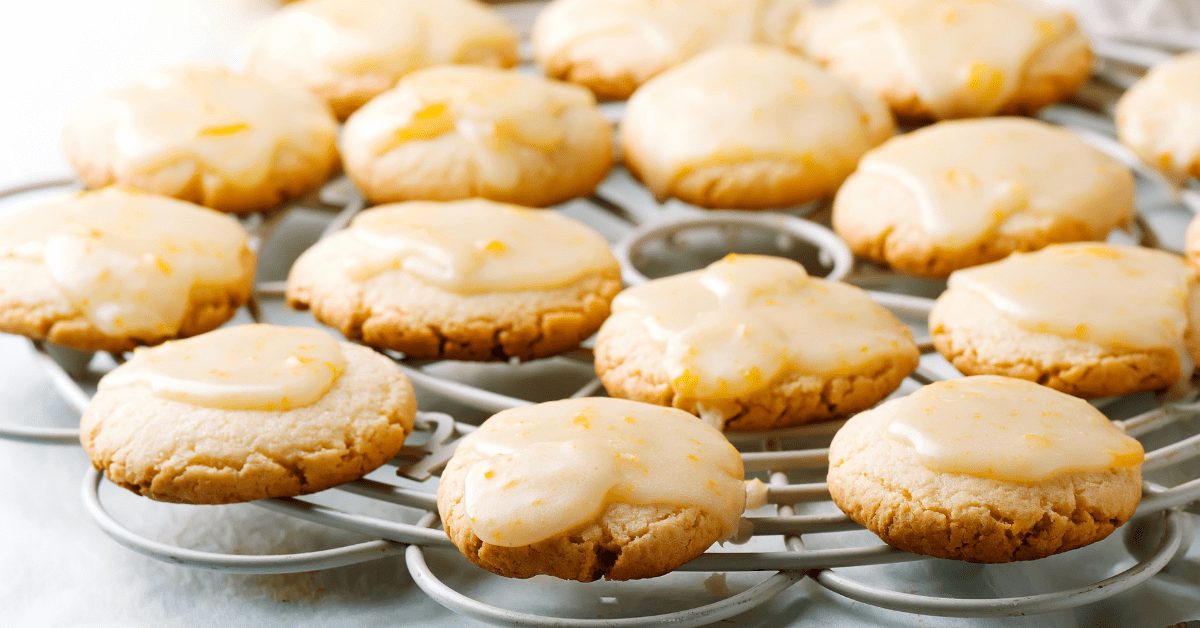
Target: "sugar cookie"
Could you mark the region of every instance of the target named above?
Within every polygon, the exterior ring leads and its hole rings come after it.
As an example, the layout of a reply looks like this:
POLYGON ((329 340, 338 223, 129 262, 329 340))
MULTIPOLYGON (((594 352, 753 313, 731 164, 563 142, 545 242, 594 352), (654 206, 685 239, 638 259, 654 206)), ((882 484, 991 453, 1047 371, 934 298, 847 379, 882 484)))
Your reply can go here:
POLYGON ((609 303, 620 288, 619 267, 603 237, 581 223, 552 212, 476 199, 444 203, 414 202, 382 206, 363 212, 346 230, 318 243, 299 258, 289 274, 287 300, 292 307, 311 308, 317 319, 368 345, 400 351, 413 358, 475 360, 533 359, 569 351, 597 330, 609 311, 609 303))
POLYGON ((784 427, 845 416, 869 407, 889 395, 916 366, 920 355, 907 327, 855 286, 808 276, 800 264, 777 257, 732 255, 702 270, 656 280, 623 291, 613 302, 613 314, 600 330, 595 345, 596 371, 610 395, 684 409, 728 430, 758 430, 784 427))
POLYGON ((837 78, 811 62, 782 50, 759 46, 729 46, 711 50, 650 80, 630 99, 620 129, 625 164, 661 201, 671 196, 702 207, 755 209, 789 207, 831 195, 853 170, 862 154, 893 136, 895 126, 883 100, 837 78))
POLYGON ((1075 549, 1105 538, 1132 516, 1141 497, 1142 446, 1086 402, 1030 382, 997 376, 983 376, 933 383, 907 397, 891 401, 851 418, 838 432, 830 446, 828 484, 833 500, 845 513, 895 547, 924 555, 982 563, 996 563, 1035 559, 1075 549))
POLYGON ((412 428, 417 405, 410 383, 391 360, 363 347, 338 341, 321 330, 244 324, 136 352, 133 358, 105 376, 81 421, 81 440, 94 465, 116 484, 159 501, 200 504, 220 504, 311 493, 357 479, 396 456, 412 428))
POLYGON ((1200 51, 1193 51, 1179 56, 1150 70, 1144 78, 1124 93, 1118 102, 1115 117, 1119 139, 1133 150, 1143 161, 1176 181, 1191 177, 1200 178, 1200 51))
POLYGON ((1063 129, 1023 117, 941 122, 893 139, 866 154, 834 198, 833 226, 858 256, 903 272, 929 277, 945 277, 955 270, 997 260, 1014 252, 1036 250, 1052 243, 1104 239, 1112 229, 1130 223, 1134 214, 1134 180, 1130 170, 1063 129))
POLYGON ((500 412, 462 440, 440 479, 437 505, 448 536, 469 560, 494 573, 521 579, 543 574, 579 581, 638 579, 663 575, 704 552, 712 544, 734 534, 746 500, 742 461, 736 449, 717 431, 682 411, 618 399, 594 398, 551 402, 500 412))

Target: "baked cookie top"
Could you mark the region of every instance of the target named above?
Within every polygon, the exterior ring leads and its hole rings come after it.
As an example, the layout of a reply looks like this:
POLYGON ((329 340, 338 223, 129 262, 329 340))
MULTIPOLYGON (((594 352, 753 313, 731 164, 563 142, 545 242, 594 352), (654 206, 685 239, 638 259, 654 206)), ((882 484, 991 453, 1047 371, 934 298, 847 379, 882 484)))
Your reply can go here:
POLYGON ((948 290, 974 292, 1022 329, 1092 343, 1102 347, 1132 351, 1168 348, 1178 354, 1182 383, 1190 380, 1194 364, 1185 340, 1190 336, 1190 297, 1196 276, 1181 257, 1168 252, 1140 247, 1103 243, 1075 243, 1049 246, 1037 252, 1013 255, 1001 261, 958 271, 949 276, 948 290))
POLYGON ((1117 105, 1116 122, 1120 140, 1135 151, 1142 160, 1171 178, 1180 181, 1190 176, 1200 178, 1200 77, 1200 51, 1192 51, 1178 56, 1150 70, 1144 78, 1124 93, 1117 105))
MULTIPOLYGON (((173 337, 180 331, 194 291, 213 288, 248 294, 254 256, 248 249, 248 235, 233 218, 190 203, 122 188, 108 188, 42 204, 0 217, 0 261, 24 261, 45 269, 58 293, 99 332, 112 337, 173 337)), ((4 287, 3 293, 19 302, 22 284, 4 287)))
POLYGON ((642 326, 659 350, 672 388, 678 396, 699 399, 711 407, 766 388, 779 378, 796 373, 825 376, 852 375, 883 356, 902 355, 915 357, 917 351, 908 329, 858 287, 808 276, 803 267, 794 261, 769 256, 730 255, 704 269, 648 282, 622 291, 613 301, 613 314, 600 333, 626 325, 642 326))
POLYGON ((932 383, 898 401, 879 438, 889 438, 911 448, 920 464, 934 471, 1022 483, 1042 481, 1062 474, 1139 466, 1145 454, 1140 443, 1125 433, 1087 402, 1025 380, 994 376, 978 376, 932 383))
POLYGON ((450 200, 480 196, 496 200, 538 206, 554 204, 591 191, 612 165, 610 129, 591 93, 581 87, 515 72, 468 66, 443 66, 416 71, 402 78, 396 88, 380 95, 352 116, 345 125, 341 141, 347 172, 368 198, 375 202, 410 200, 450 200))
POLYGON ((649 78, 710 48, 726 44, 763 43, 782 44, 797 16, 808 4, 804 0, 601 0, 554 0, 538 15, 531 34, 535 58, 549 76, 583 84, 602 97, 625 98, 649 78))
POLYGON ((385 272, 403 272, 426 284, 457 294, 553 289, 573 283, 588 275, 620 272, 606 240, 588 226, 556 213, 476 199, 443 203, 418 201, 380 206, 359 214, 346 229, 317 246, 338 248, 346 253, 338 269, 349 282, 361 282, 385 272))
POLYGON ((891 139, 865 155, 842 190, 871 185, 895 188, 894 196, 908 197, 903 205, 917 210, 901 211, 899 202, 892 211, 847 206, 848 194, 840 193, 835 206, 834 227, 851 241, 863 232, 882 233, 901 225, 919 231, 932 247, 949 252, 970 250, 996 237, 1038 230, 1038 222, 1049 219, 1083 225, 1093 238, 1102 239, 1112 228, 1127 223, 1133 216, 1133 176, 1126 167, 1064 130, 1035 120, 1014 117, 943 122, 891 139))
POLYGON ((741 457, 720 432, 680 410, 609 398, 592 398, 557 401, 504 411, 485 421, 478 430, 463 438, 445 474, 465 473, 464 503, 470 527, 487 544, 509 547, 528 545, 567 533, 600 516, 607 506, 614 503, 695 507, 719 519, 727 537, 735 531, 746 500, 741 457))
POLYGON ((839 74, 884 94, 900 115, 941 119, 995 115, 999 113, 1028 113, 1067 96, 1087 78, 1091 57, 1087 41, 1068 12, 1031 0, 847 0, 808 12, 793 33, 792 43, 839 74))
POLYGON ((340 342, 321 330, 263 325, 241 325, 139 351, 128 361, 105 376, 81 422, 81 439, 96 468, 106 469, 110 480, 156 500, 190 503, 225 503, 314 492, 361 476, 394 456, 413 427, 415 400, 410 384, 392 361, 366 348, 340 342))
POLYGON ((98 187, 115 181, 232 212, 257 211, 271 208, 281 200, 281 189, 296 195, 295 184, 277 179, 294 178, 308 188, 321 184, 336 164, 336 121, 322 102, 302 89, 274 86, 258 78, 235 75, 220 67, 196 65, 159 70, 138 83, 116 89, 82 105, 69 119, 62 138, 68 156, 89 186, 98 187))
POLYGON ((337 115, 343 119, 374 96, 393 87, 399 78, 414 70, 434 65, 463 63, 507 67, 517 64, 517 33, 499 14, 473 0, 302 0, 276 12, 252 36, 248 58, 248 71, 271 80, 307 88, 329 101, 337 115))
MULTIPOLYGON (((659 198, 684 193, 684 200, 708 206, 713 199, 696 199, 681 188, 680 180, 699 170, 723 167, 735 172, 739 166, 763 161, 797 165, 803 174, 790 186, 797 188, 788 204, 799 204, 833 193, 864 153, 892 136, 895 128, 886 104, 879 98, 833 76, 814 63, 784 51, 763 46, 742 45, 716 48, 650 80, 631 97, 620 127, 627 162, 659 198)), ((754 177, 725 182, 720 188, 741 187, 745 203, 773 182, 754 177)))

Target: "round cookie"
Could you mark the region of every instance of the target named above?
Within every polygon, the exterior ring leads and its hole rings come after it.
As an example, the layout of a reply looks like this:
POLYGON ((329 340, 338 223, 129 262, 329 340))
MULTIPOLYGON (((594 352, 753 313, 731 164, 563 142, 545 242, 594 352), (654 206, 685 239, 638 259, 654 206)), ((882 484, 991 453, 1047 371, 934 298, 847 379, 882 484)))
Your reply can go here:
POLYGON ((855 286, 807 276, 802 266, 790 260, 765 256, 732 255, 701 270, 656 280, 625 290, 613 301, 613 314, 601 327, 594 348, 596 370, 607 391, 613 396, 683 409, 727 430, 764 430, 847 416, 870 407, 894 391, 919 362, 919 352, 907 327, 855 286))
POLYGON ((828 487, 835 503, 849 516, 893 547, 920 554, 979 563, 997 563, 1035 559, 1081 547, 1105 538, 1132 516, 1140 499, 1143 448, 1088 403, 1030 382, 1001 377, 983 376, 934 383, 905 398, 897 399, 851 418, 834 437, 829 454, 828 487))
POLYGON ((509 410, 494 415, 461 441, 441 477, 436 503, 448 536, 469 560, 493 573, 518 578, 546 575, 585 582, 601 579, 624 580, 661 576, 703 553, 713 543, 733 536, 747 498, 740 455, 719 432, 680 410, 609 398, 561 400, 509 410))
POLYGON ((337 123, 324 103, 303 89, 275 86, 260 79, 234 75, 216 66, 184 66, 156 72, 142 81, 115 90, 79 106, 69 119, 61 138, 65 154, 85 183, 92 188, 118 184, 182 199, 231 213, 267 211, 321 186, 338 166, 336 142, 337 123))
POLYGON ((397 455, 412 427, 417 406, 411 384, 392 361, 364 347, 338 341, 322 330, 243 324, 134 353, 134 357, 105 376, 81 420, 81 441, 94 466, 104 471, 111 482, 158 501, 199 504, 221 504, 313 493, 362 477, 397 455))
POLYGON ((883 97, 900 119, 929 120, 1011 114, 1032 114, 1047 105, 1068 99, 1089 77, 1093 58, 1086 37, 1068 12, 1030 0, 846 0, 806 13, 791 35, 791 44, 828 67, 830 71, 883 97))
POLYGON ((107 188, 45 203, 0 217, 0 330, 84 351, 124 352, 139 346, 202 333, 224 324, 249 299, 255 270, 255 257, 248 247, 248 235, 233 218, 182 201, 121 188, 107 188))
POLYGON ((534 359, 570 351, 595 332, 609 313, 609 304, 621 285, 618 265, 604 238, 583 224, 555 213, 477 199, 444 203, 414 202, 382 206, 361 213, 346 230, 318 243, 299 257, 289 274, 286 299, 293 308, 311 308, 316 319, 370 346, 401 351, 409 358, 472 360, 534 359))
POLYGON ((370 201, 377 204, 408 200, 454 200, 476 197, 531 206, 548 206, 589 194, 606 175, 612 164, 611 129, 590 92, 577 86, 515 72, 464 66, 442 66, 414 72, 402 78, 396 88, 379 96, 350 117, 345 126, 341 142, 346 172, 370 201))
POLYGON ((1118 102, 1115 117, 1119 139, 1145 162, 1175 181, 1182 181, 1188 177, 1200 178, 1200 77, 1200 51, 1193 51, 1178 56, 1152 69, 1136 84, 1125 92, 1118 102))
POLYGON ((856 255, 905 273, 936 278, 945 277, 955 270, 1004 258, 1014 252, 1035 250, 1054 243, 1105 239, 1111 230, 1129 223, 1134 215, 1134 179, 1130 170, 1063 129, 1034 120, 1019 118, 995 118, 938 123, 892 139, 866 154, 835 196, 832 224, 856 255))
POLYGON ((749 45, 718 47, 649 80, 629 101, 620 128, 625 165, 661 200, 672 197, 703 207, 756 209, 795 206, 833 194, 865 152, 892 137, 895 127, 884 101, 827 73, 814 63, 779 49, 749 45))
POLYGON ((583 85, 604 99, 625 99, 650 78, 710 48, 728 44, 782 44, 799 15, 808 6, 805 0, 553 0, 538 15, 531 34, 534 58, 550 77, 583 85))
POLYGON ((376 95, 392 88, 400 77, 419 68, 447 64, 468 64, 510 68, 518 63, 517 34, 504 18, 488 7, 473 0, 301 0, 275 13, 258 28, 251 40, 246 67, 250 73, 279 83, 307 88, 329 103, 337 117, 343 120, 376 95))
POLYGON ((955 272, 931 312, 929 327, 938 351, 963 373, 1004 375, 1037 382, 1062 392, 1086 398, 1115 396, 1190 384, 1196 358, 1200 360, 1200 339, 1195 332, 1200 321, 1200 290, 1197 286, 1197 271, 1189 268, 1179 256, 1159 250, 1100 243, 1078 243, 1051 246, 1034 253, 1017 254, 999 262, 955 272))

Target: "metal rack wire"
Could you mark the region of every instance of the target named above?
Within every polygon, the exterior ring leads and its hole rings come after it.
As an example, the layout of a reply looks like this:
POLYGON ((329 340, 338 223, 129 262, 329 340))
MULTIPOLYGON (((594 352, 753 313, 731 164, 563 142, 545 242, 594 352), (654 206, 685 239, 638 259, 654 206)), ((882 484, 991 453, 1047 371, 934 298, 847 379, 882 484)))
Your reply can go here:
MULTIPOLYGON (((454 612, 488 623, 531 626, 698 626, 734 616, 762 604, 806 577, 828 590, 863 603, 904 612, 953 617, 993 617, 1050 612, 1087 605, 1138 586, 1165 568, 1192 540, 1192 526, 1183 509, 1200 498, 1200 477, 1169 487, 1147 481, 1134 524, 1149 522, 1162 527, 1156 544, 1132 566, 1116 574, 1081 587, 1021 597, 968 599, 929 596, 884 589, 855 580, 838 569, 928 559, 876 543, 837 549, 808 549, 811 536, 862 529, 843 514, 798 514, 804 507, 828 503, 829 493, 824 482, 793 482, 788 472, 817 472, 827 464, 827 449, 820 446, 842 425, 839 421, 768 432, 727 435, 741 450, 747 474, 767 478, 767 499, 775 514, 743 517, 746 532, 761 537, 782 537, 776 551, 711 551, 680 568, 683 572, 777 572, 741 593, 686 610, 644 617, 600 620, 551 617, 503 609, 465 595, 442 581, 426 561, 425 548, 453 548, 437 525, 436 504, 430 481, 451 457, 457 439, 475 429, 443 413, 420 412, 409 445, 387 466, 396 472, 393 480, 363 479, 330 491, 413 509, 416 523, 405 523, 320 504, 306 497, 255 501, 265 509, 377 539, 322 551, 274 555, 240 555, 198 551, 157 542, 126 527, 105 508, 102 498, 103 475, 93 469, 84 479, 81 495, 88 511, 108 536, 132 550, 169 563, 222 572, 262 574, 313 571, 403 555, 410 575, 428 596, 454 612)), ((733 239, 741 229, 765 229, 773 233, 778 247, 785 250, 800 241, 815 247, 829 277, 865 284, 880 283, 881 275, 851 274, 854 259, 839 238, 819 225, 788 214, 749 214, 640 206, 620 189, 601 190, 588 202, 591 208, 639 224, 614 247, 629 285, 646 280, 638 260, 646 245, 666 240, 669 246, 686 230, 717 228, 733 239)), ((429 373, 430 363, 413 362, 391 354, 418 388, 488 414, 532 402, 429 373)), ((98 373, 86 371, 90 357, 32 343, 53 383, 72 407, 83 412, 98 373)), ((1133 436, 1147 435, 1200 414, 1195 392, 1183 399, 1162 402, 1158 407, 1115 422, 1133 436)), ((334 212, 321 237, 343 228, 366 204, 340 181, 298 204, 334 212)), ((1152 181, 1159 180, 1109 137, 1075 123, 1101 113, 1059 110, 1046 115, 1133 167, 1152 181)), ((1144 470, 1158 471, 1200 456, 1200 433, 1147 452, 1144 470)), ((0 438, 45 444, 78 443, 78 431, 70 428, 33 428, 7 423, 0 425, 0 438)), ((925 318, 932 300, 912 295, 875 291, 872 298, 901 316, 925 318)), ((292 207, 247 219, 256 247, 270 237, 292 207)), ((251 320, 265 320, 259 301, 282 296, 283 282, 260 282, 247 309, 251 320)), ((1152 55, 1125 42, 1100 51, 1124 63, 1144 61, 1152 55)), ((904 385, 910 389, 941 378, 936 372, 921 366, 904 385)), ((54 181, 0 192, 0 198, 73 183, 54 181)), ((1200 211, 1200 193, 1180 189, 1181 203, 1200 211)), ((592 379, 569 396, 580 397, 600 392, 599 381, 592 379)), ((590 364, 590 350, 581 349, 566 358, 590 364)), ((933 352, 929 339, 917 339, 923 354, 933 352)), ((792 212, 799 215, 820 208, 807 207, 792 212)))

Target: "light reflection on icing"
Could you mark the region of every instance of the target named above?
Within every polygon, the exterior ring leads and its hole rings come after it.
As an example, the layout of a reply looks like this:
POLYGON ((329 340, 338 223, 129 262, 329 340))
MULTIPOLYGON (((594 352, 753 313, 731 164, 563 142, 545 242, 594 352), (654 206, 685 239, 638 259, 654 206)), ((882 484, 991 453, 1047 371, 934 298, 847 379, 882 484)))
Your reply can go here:
POLYGON ((170 168, 179 163, 196 162, 204 171, 219 173, 243 189, 255 189, 273 174, 277 153, 296 152, 294 159, 324 160, 333 143, 337 124, 324 104, 302 89, 273 86, 258 79, 234 75, 219 67, 195 65, 171 68, 154 73, 141 82, 117 89, 87 104, 72 117, 70 132, 86 137, 89 132, 108 138, 116 145, 111 168, 118 181, 138 172, 153 172, 170 168))
POLYGON ((977 376, 928 384, 907 397, 887 404, 879 410, 895 412, 886 425, 887 436, 913 447, 921 464, 935 471, 966 474, 1005 481, 1035 482, 1066 473, 1138 466, 1144 458, 1141 443, 1125 434, 1087 402, 1028 381, 996 376, 977 376))
POLYGON ((614 317, 633 317, 664 352, 664 366, 676 393, 695 398, 727 399, 764 388, 787 369, 817 375, 850 374, 880 355, 909 350, 916 354, 908 329, 872 301, 864 291, 845 284, 808 277, 802 266, 792 261, 770 256, 732 255, 702 270, 660 279, 625 290, 613 302, 614 317))
POLYGON ((1069 37, 1079 39, 1080 46, 1087 45, 1069 14, 1053 7, 1026 0, 849 0, 833 4, 830 9, 815 14, 813 27, 804 45, 809 55, 823 59, 830 58, 842 46, 847 32, 854 32, 866 25, 877 27, 907 81, 923 104, 939 119, 993 115, 1009 102, 1024 82, 1032 59, 1051 44, 1069 37))
POLYGON ((0 224, 0 257, 13 257, 44 264, 63 294, 101 332, 111 336, 173 336, 178 331, 188 307, 190 293, 195 287, 236 285, 244 276, 243 256, 247 254, 247 234, 233 218, 182 201, 116 188, 109 188, 47 203, 4 217, 0 224))
POLYGON ((1035 253, 1017 254, 998 262, 954 272, 947 283, 951 289, 970 291, 984 297, 994 307, 1022 328, 1032 332, 1047 333, 1123 350, 1174 349, 1181 357, 1183 381, 1191 378, 1190 357, 1184 345, 1184 337, 1189 324, 1189 274, 1185 260, 1173 254, 1141 247, 1096 243, 1052 245, 1035 253))
POLYGON ((99 386, 104 389, 141 384, 147 384, 155 396, 210 408, 280 411, 310 405, 325 395, 345 368, 345 359, 338 341, 322 330, 254 324, 229 327, 184 340, 171 341, 157 347, 138 349, 130 360, 104 377, 99 386))
POLYGON ((430 284, 460 294, 562 287, 592 273, 617 273, 617 266, 605 239, 589 227, 551 211, 531 209, 479 199, 441 203, 419 201, 381 206, 362 213, 352 223, 345 236, 357 239, 361 244, 357 258, 347 261, 343 270, 351 280, 360 281, 388 270, 402 270, 430 284))
POLYGON ((1128 169, 1064 130, 1042 122, 1020 118, 997 118, 939 123, 893 139, 863 157, 858 171, 892 179, 916 197, 922 228, 947 249, 964 249, 1005 229, 1007 221, 1019 219, 1023 214, 1063 216, 1084 224, 1118 225, 1130 219, 1133 208, 1133 178, 1128 169))
POLYGON ((596 518, 609 503, 697 507, 721 519, 727 534, 734 532, 747 495, 740 455, 719 432, 681 410, 616 399, 595 398, 558 401, 500 412, 462 440, 447 473, 457 465, 468 464, 463 501, 473 532, 487 544, 511 547, 532 544, 570 530, 596 518))

